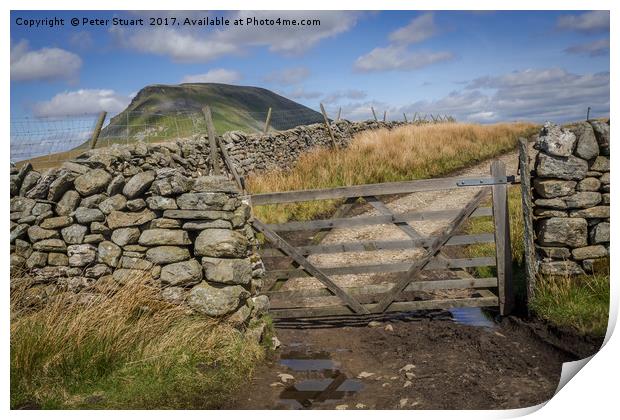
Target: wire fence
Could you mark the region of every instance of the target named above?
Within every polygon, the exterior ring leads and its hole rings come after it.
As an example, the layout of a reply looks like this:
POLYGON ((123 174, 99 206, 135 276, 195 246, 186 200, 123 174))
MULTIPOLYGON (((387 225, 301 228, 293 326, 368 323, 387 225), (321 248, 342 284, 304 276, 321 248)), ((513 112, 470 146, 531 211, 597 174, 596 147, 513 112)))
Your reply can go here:
POLYGON ((25 117, 11 118, 10 125, 10 155, 11 161, 16 162, 39 156, 58 154, 73 149, 88 141, 92 135, 97 119, 97 114, 86 114, 77 116, 51 117, 25 117))
MULTIPOLYGON (((59 117, 20 117, 11 119, 10 150, 12 163, 29 160, 41 167, 52 167, 91 148, 93 135, 99 114, 84 114, 86 115, 59 117)), ((105 120, 96 142, 96 148, 106 147, 118 144, 129 144, 138 141, 153 143, 174 140, 195 139, 206 135, 207 129, 205 119, 201 110, 162 112, 126 111, 105 120)), ((210 105, 215 131, 219 134, 229 131, 238 130, 248 133, 278 132, 298 126, 325 122, 322 114, 309 108, 281 109, 266 109, 262 111, 250 111, 231 107, 210 105)), ((448 117, 415 115, 393 119, 413 121, 448 121, 448 117)), ((345 117, 340 110, 328 109, 328 118, 332 121, 345 117)), ((380 122, 385 117, 388 121, 392 120, 391 116, 377 111, 376 116, 380 122)))

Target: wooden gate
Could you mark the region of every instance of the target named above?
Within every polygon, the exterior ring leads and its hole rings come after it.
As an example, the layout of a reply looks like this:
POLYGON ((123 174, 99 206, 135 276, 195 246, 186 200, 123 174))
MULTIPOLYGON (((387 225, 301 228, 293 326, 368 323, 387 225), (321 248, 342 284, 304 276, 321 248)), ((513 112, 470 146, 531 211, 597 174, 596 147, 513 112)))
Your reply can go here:
POLYGON ((457 307, 498 307, 502 315, 509 313, 512 306, 511 255, 507 198, 507 184, 513 181, 515 177, 507 177, 504 163, 496 160, 491 166, 491 174, 473 178, 455 177, 310 190, 256 194, 251 196, 252 206, 270 205, 319 200, 345 199, 344 203, 330 219, 267 224, 253 217, 253 225, 256 231, 263 234, 267 242, 260 251, 267 270, 266 287, 271 303, 271 313, 274 318, 303 318, 379 314, 387 312, 406 312, 428 309, 447 309, 457 307), (478 188, 478 192, 463 208, 394 214, 378 197, 459 188, 478 188), (308 259, 314 255, 350 252, 369 253, 385 250, 404 250, 413 248, 424 249, 422 256, 411 261, 380 264, 365 264, 330 267, 318 266, 308 259), (320 244, 330 230, 337 228, 351 228, 392 223, 409 237, 405 240, 366 241, 320 244), (343 274, 397 273, 396 281, 341 287, 332 277, 343 274), (443 253, 447 247, 477 244, 495 243, 495 257, 449 258, 443 253), (493 217, 494 232, 466 235, 461 232, 466 220, 478 217, 493 217), (430 237, 421 235, 409 222, 450 220, 446 228, 430 237), (462 297, 420 299, 420 292, 430 293, 450 289, 468 290, 472 295, 462 297), (360 198, 377 210, 377 216, 345 217, 360 198), (288 280, 312 277, 322 283, 322 287, 287 289, 285 284, 288 280), (306 236, 310 243, 295 246, 283 236, 297 231, 317 232, 306 236), (465 269, 483 266, 495 267, 495 277, 477 277, 472 275, 465 269), (448 277, 439 279, 420 279, 422 273, 432 270, 442 270, 448 272, 448 277), (491 207, 481 207, 488 195, 492 194, 491 207))

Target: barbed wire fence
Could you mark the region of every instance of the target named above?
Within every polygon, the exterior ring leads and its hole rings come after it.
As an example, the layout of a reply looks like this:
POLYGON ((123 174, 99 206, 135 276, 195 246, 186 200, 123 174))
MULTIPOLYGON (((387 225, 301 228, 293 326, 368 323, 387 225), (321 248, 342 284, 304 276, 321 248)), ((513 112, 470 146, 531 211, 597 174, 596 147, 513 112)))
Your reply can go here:
MULTIPOLYGON (((142 111, 127 111, 106 119, 100 132, 93 142, 93 137, 100 114, 88 114, 73 116, 43 117, 11 117, 10 152, 11 161, 15 163, 28 160, 42 168, 55 166, 84 152, 96 145, 97 148, 128 144, 140 141, 152 143, 175 140, 195 139, 206 136, 207 128, 203 113, 199 111, 148 112, 142 111)), ((262 111, 248 111, 217 106, 211 106, 215 131, 220 135, 227 131, 240 130, 249 134, 272 133, 303 125, 324 123, 326 118, 331 122, 346 118, 341 109, 329 108, 325 116, 309 108, 283 109, 266 109, 262 111)), ((455 121, 450 117, 416 113, 408 116, 404 114, 395 119, 386 111, 379 112, 371 108, 370 119, 390 121, 425 122, 455 121)), ((368 119, 358 117, 351 120, 368 119)))

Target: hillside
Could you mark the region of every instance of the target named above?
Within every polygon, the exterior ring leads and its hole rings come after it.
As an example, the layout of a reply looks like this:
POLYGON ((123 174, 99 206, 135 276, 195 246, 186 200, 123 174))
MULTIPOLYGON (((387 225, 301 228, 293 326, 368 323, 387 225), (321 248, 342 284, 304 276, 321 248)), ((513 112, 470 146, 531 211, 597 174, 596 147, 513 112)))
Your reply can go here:
POLYGON ((308 124, 322 121, 321 114, 305 106, 288 99, 264 88, 213 83, 189 83, 177 85, 151 85, 140 90, 126 109, 111 119, 109 124, 103 129, 100 136, 101 146, 117 142, 126 142, 127 137, 131 140, 159 141, 171 138, 191 136, 206 130, 202 110, 206 104, 211 107, 215 128, 218 133, 233 130, 253 132, 263 129, 267 111, 271 106, 273 111, 271 127, 276 130, 282 130, 303 124, 308 124))

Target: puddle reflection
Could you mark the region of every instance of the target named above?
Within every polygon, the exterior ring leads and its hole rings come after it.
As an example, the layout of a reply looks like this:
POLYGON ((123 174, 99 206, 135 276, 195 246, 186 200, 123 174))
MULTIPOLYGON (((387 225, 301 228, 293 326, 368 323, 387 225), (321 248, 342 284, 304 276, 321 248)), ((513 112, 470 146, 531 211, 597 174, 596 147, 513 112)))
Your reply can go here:
POLYGON ((338 364, 329 358, 329 352, 290 352, 281 356, 280 364, 296 372, 306 372, 314 378, 301 380, 283 390, 280 395, 280 402, 292 408, 300 409, 309 408, 316 404, 335 402, 355 393, 363 388, 362 382, 356 379, 349 378, 342 371, 338 370, 338 364))
POLYGON ((494 321, 491 315, 488 314, 479 308, 464 307, 466 308, 453 308, 448 310, 452 315, 453 320, 457 323, 467 325, 492 329, 496 329, 497 325, 494 321))

